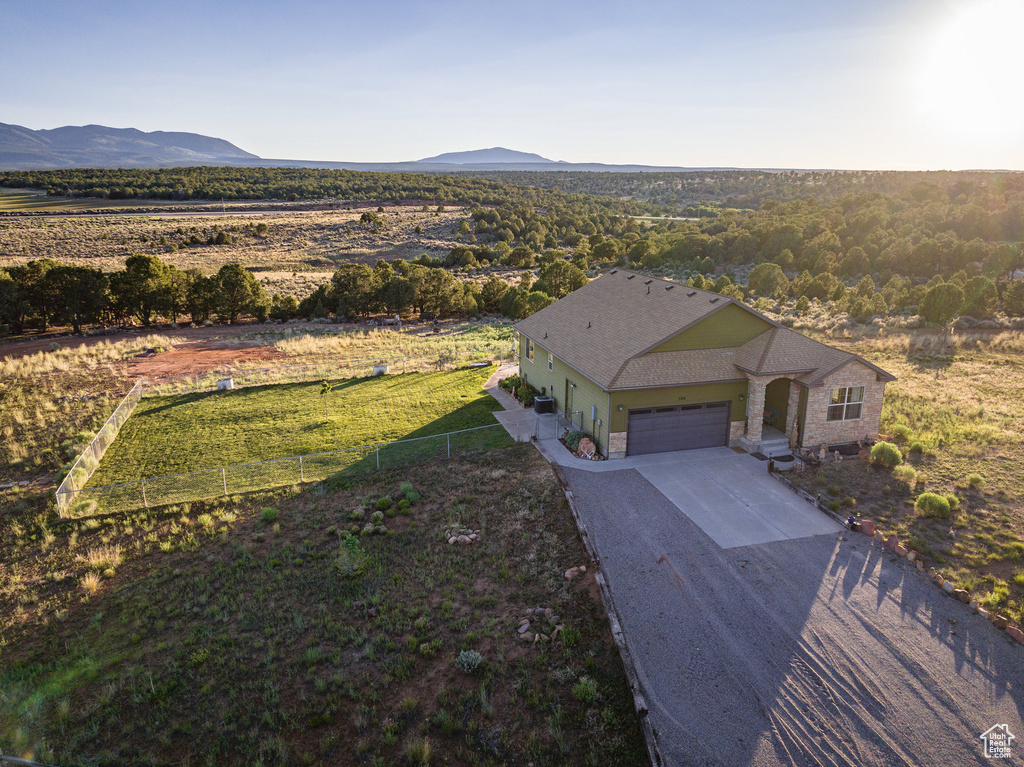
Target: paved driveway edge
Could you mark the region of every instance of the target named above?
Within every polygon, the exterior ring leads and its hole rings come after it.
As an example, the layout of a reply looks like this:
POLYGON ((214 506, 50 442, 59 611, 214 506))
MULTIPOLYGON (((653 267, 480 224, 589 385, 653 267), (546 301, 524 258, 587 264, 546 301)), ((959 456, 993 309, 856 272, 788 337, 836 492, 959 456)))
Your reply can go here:
POLYGON ((551 466, 562 488, 590 560, 597 565, 594 575, 609 622, 612 635, 619 652, 633 698, 637 715, 646 743, 651 764, 655 767, 662 767, 665 763, 661 755, 657 740, 657 735, 652 726, 648 716, 649 712, 644 691, 625 640, 620 621, 610 590, 600 568, 600 560, 586 526, 577 508, 575 498, 559 465, 552 462, 551 466))

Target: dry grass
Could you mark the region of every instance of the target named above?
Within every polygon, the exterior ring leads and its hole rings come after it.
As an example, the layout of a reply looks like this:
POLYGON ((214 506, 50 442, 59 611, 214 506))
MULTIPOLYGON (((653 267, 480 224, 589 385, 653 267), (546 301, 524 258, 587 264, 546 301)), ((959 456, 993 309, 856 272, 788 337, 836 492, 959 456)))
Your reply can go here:
POLYGON ((970 590, 1018 622, 1024 622, 1024 585, 1012 579, 1024 560, 1024 452, 1024 413, 1019 406, 1024 387, 1024 332, 958 333, 947 343, 935 332, 917 330, 875 339, 855 338, 840 344, 899 376, 897 381, 887 386, 881 431, 899 442, 906 463, 892 472, 874 470, 858 460, 827 466, 818 474, 807 472, 800 479, 814 491, 835 484, 843 494, 856 497, 858 513, 876 520, 886 533, 895 532, 948 578, 970 590), (955 496, 961 505, 946 519, 916 515, 913 503, 923 491, 955 496))
POLYGON ((120 565, 122 561, 122 550, 119 544, 112 545, 104 545, 88 549, 85 553, 78 556, 77 560, 84 563, 93 570, 98 571, 105 571, 109 569, 114 569, 120 565))
MULTIPOLYGON (((387 225, 381 230, 369 230, 358 222, 364 209, 329 211, 286 211, 247 215, 201 216, 146 216, 42 218, 0 218, 0 267, 46 258, 111 271, 123 268, 126 257, 138 253, 151 253, 181 269, 196 268, 210 274, 226 263, 239 262, 263 274, 258 275, 270 292, 289 292, 287 287, 309 281, 317 270, 329 271, 346 262, 374 263, 378 258, 414 258, 425 252, 435 256, 446 254, 456 243, 454 237, 459 223, 466 215, 466 210, 454 208, 437 215, 412 207, 392 206, 382 216, 387 225), (217 229, 229 232, 235 241, 227 246, 182 246, 193 235, 204 241, 217 229), (261 222, 269 226, 265 236, 257 236, 252 229, 261 222)), ((294 292, 302 297, 302 288, 294 292)))
POLYGON ((102 582, 99 574, 95 572, 88 572, 79 580, 79 584, 83 590, 92 595, 96 594, 99 590, 102 582))

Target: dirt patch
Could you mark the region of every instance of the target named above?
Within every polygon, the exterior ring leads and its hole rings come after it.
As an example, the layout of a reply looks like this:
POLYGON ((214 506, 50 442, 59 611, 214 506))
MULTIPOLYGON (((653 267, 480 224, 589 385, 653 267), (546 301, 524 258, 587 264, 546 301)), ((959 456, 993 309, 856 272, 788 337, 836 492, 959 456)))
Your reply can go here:
POLYGON ((159 378, 189 375, 218 370, 227 370, 240 364, 283 359, 286 355, 273 347, 264 345, 245 347, 230 345, 215 341, 186 341, 173 347, 167 351, 156 353, 151 356, 141 355, 128 361, 127 368, 129 375, 147 378, 159 378))

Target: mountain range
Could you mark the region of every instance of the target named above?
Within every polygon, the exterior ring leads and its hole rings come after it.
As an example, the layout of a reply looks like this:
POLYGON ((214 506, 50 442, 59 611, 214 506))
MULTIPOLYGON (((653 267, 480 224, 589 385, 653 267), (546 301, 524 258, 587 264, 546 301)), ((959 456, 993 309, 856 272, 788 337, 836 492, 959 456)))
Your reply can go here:
POLYGON ((454 172, 462 170, 555 170, 631 172, 644 171, 680 171, 688 168, 638 165, 611 165, 596 163, 572 163, 550 160, 539 155, 500 147, 445 153, 415 161, 371 163, 307 160, 267 159, 245 151, 225 140, 193 133, 156 131, 145 132, 132 128, 112 128, 98 125, 68 126, 46 130, 35 130, 17 125, 0 123, 0 170, 50 170, 74 168, 152 168, 209 165, 264 167, 297 167, 392 172, 454 172))

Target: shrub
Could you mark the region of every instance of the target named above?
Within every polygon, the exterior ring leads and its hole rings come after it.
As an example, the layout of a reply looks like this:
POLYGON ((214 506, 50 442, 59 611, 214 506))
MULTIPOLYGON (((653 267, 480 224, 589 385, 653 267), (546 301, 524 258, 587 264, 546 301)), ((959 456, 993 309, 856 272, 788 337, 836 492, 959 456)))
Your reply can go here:
POLYGON ((403 482, 400 486, 400 491, 404 496, 414 491, 414 485, 410 482, 403 482))
POLYGON ((571 452, 578 452, 580 441, 584 438, 590 438, 589 434, 583 431, 573 430, 566 435, 566 445, 571 452))
POLYGON ((573 687, 572 692, 573 696, 581 702, 587 704, 592 703, 597 700, 598 694, 598 689, 596 681, 588 677, 583 676, 573 687))
POLYGON ((378 511, 384 511, 390 508, 393 503, 391 499, 386 497, 382 497, 376 502, 375 507, 378 511))
POLYGON ((360 546, 357 538, 349 533, 342 531, 342 540, 338 556, 333 565, 335 572, 344 577, 356 577, 362 574, 367 565, 368 559, 365 551, 360 546))
POLYGON ((842 506, 847 507, 852 507, 856 505, 856 498, 849 496, 845 496, 841 502, 842 506))
POLYGON ((470 674, 474 673, 483 661, 482 655, 478 651, 472 650, 462 650, 457 658, 455 662, 456 667, 465 673, 470 674))
POLYGON ((517 374, 503 379, 499 382, 499 386, 510 393, 514 393, 522 384, 521 377, 517 374))
POLYGON ((529 407, 533 405, 536 395, 536 390, 528 384, 524 384, 517 389, 517 397, 525 406, 529 407))
POLYGON ((90 594, 94 594, 98 592, 101 584, 101 578, 96 572, 88 572, 79 582, 81 587, 90 594))
POLYGON ((894 444, 882 441, 877 443, 871 448, 870 457, 870 462, 875 465, 891 469, 903 463, 902 456, 898 448, 894 444))
POLYGON ((433 658, 441 647, 441 639, 435 639, 431 641, 432 642, 420 644, 418 651, 422 657, 429 659, 433 658))
POLYGON ((908 452, 912 454, 916 454, 920 455, 924 452, 925 448, 924 444, 920 441, 913 441, 908 448, 908 452))
POLYGON ((404 757, 407 762, 414 767, 428 767, 431 762, 431 746, 428 738, 425 737, 421 739, 415 739, 408 744, 404 751, 404 757))
POLYGON ((411 504, 408 499, 403 498, 398 502, 397 507, 399 511, 403 512, 410 508, 411 504))
POLYGON ((266 507, 261 510, 260 515, 263 522, 269 524, 274 522, 278 519, 279 513, 277 509, 266 507))
POLYGON ((838 512, 840 508, 840 501, 832 501, 827 504, 829 509, 834 512, 838 512))
POLYGON ((405 493, 405 500, 410 504, 417 502, 421 497, 420 493, 414 491, 405 493))
POLYGON ((893 440, 896 444, 905 444, 909 441, 912 434, 910 428, 902 424, 897 424, 890 429, 893 440))
POLYGON ((898 480, 906 483, 909 485, 915 483, 917 475, 917 472, 915 468, 909 465, 901 465, 893 468, 893 476, 898 480))
POLYGON ((829 495, 834 496, 834 497, 840 495, 841 490, 838 485, 832 484, 827 487, 827 491, 829 495))
POLYGON ((560 638, 564 648, 570 649, 579 643, 581 636, 580 632, 577 628, 571 627, 566 627, 560 634, 560 638))
POLYGON ((950 511, 953 512, 959 510, 961 504, 960 500, 956 495, 952 494, 946 494, 945 497, 949 505, 950 511))
POLYGON ((950 504, 946 497, 935 493, 926 492, 917 497, 915 504, 915 510, 922 516, 946 518, 950 515, 950 504))
POLYGON ((985 482, 984 478, 980 474, 972 473, 967 476, 966 481, 967 486, 972 489, 978 489, 984 486, 985 482))
POLYGON ((379 525, 383 523, 384 515, 382 511, 375 511, 371 516, 371 522, 375 525, 379 525))
POLYGON ((349 519, 352 521, 361 521, 365 516, 365 512, 362 508, 358 508, 353 510, 349 515, 349 519))

